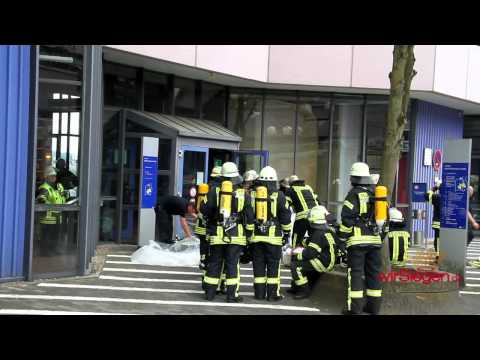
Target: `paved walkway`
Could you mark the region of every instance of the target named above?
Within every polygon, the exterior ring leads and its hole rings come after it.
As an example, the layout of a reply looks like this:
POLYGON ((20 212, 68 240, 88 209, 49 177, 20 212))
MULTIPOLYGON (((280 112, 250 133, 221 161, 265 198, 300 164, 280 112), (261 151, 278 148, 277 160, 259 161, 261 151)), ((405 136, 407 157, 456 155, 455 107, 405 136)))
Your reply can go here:
POLYGON ((480 269, 469 266, 468 263, 472 260, 476 260, 480 258, 480 238, 475 238, 470 244, 467 248, 467 262, 465 282, 465 288, 460 291, 461 296, 476 297, 480 300, 480 269))
POLYGON ((166 267, 131 264, 129 252, 114 252, 107 255, 105 266, 99 276, 93 276, 22 283, 0 285, 0 314, 159 314, 189 315, 193 314, 218 315, 224 314, 265 315, 277 314, 286 315, 292 314, 311 315, 327 314, 329 312, 308 300, 295 300, 284 291, 289 287, 291 277, 288 269, 281 269, 281 286, 286 298, 282 301, 277 303, 255 300, 253 296, 253 274, 251 266, 242 265, 240 294, 245 298, 243 303, 227 303, 224 295, 220 295, 212 302, 204 300, 199 269, 195 267, 166 267))

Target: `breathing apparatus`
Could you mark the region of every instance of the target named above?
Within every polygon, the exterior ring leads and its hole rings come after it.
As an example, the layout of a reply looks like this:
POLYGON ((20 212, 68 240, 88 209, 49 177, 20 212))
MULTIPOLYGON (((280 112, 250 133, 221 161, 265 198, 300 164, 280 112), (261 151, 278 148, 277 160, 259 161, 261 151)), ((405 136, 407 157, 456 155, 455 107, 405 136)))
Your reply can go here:
POLYGON ((228 180, 224 180, 221 184, 219 205, 219 223, 223 228, 225 234, 231 242, 231 237, 230 230, 234 228, 237 220, 236 216, 232 216, 232 208, 233 190, 233 186, 232 182, 228 180))
POLYGON ((196 202, 196 210, 200 215, 200 209, 201 205, 205 200, 209 191, 209 185, 204 183, 198 185, 197 197, 196 202))
POLYGON ((255 209, 256 221, 258 230, 262 233, 266 233, 270 225, 268 219, 268 190, 266 186, 257 186, 255 194, 255 209))

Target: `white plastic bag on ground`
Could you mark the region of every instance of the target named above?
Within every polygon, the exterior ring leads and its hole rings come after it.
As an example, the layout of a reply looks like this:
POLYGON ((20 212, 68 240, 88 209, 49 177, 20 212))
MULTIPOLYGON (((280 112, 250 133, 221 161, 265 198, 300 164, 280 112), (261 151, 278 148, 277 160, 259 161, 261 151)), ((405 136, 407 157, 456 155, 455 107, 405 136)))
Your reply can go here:
POLYGON ((166 244, 160 243, 150 240, 148 245, 146 245, 134 252, 131 256, 131 262, 136 264, 180 267, 185 266, 198 266, 200 262, 200 255, 199 250, 200 242, 198 238, 191 237, 193 238, 186 238, 173 244, 166 244))

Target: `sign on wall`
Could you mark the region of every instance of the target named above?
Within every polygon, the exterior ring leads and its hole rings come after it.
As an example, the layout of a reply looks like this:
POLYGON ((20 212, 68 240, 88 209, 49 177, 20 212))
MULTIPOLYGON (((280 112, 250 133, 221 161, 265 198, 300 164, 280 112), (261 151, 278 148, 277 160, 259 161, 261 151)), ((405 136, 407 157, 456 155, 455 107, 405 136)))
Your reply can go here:
POLYGON ((442 183, 441 192, 442 206, 441 227, 455 229, 465 229, 467 221, 467 205, 468 189, 469 163, 444 163, 442 173, 442 183))
POLYGON ((436 149, 433 158, 433 165, 434 171, 438 172, 440 170, 442 162, 442 152, 440 149, 436 149))
POLYGON ((150 156, 143 156, 142 169, 143 173, 141 205, 142 208, 154 208, 156 204, 157 194, 157 169, 158 157, 150 156))
POLYGON ((427 191, 427 184, 425 183, 413 183, 412 186, 412 202, 425 202, 425 194, 427 191))

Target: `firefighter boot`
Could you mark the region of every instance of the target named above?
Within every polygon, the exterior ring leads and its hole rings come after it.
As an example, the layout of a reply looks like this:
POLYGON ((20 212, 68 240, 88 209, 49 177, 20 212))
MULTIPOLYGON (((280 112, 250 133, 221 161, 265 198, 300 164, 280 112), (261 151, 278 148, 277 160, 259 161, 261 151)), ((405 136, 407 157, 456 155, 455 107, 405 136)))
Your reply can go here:
POLYGON ((298 299, 304 299, 310 297, 311 293, 311 289, 308 284, 304 284, 306 285, 298 286, 297 287, 297 291, 295 295, 294 294, 294 299, 300 300, 298 299))
POLYGON ((270 301, 279 301, 283 299, 284 298, 283 296, 279 294, 279 285, 275 284, 267 284, 267 300, 270 301))
POLYGON ((291 284, 291 286, 287 291, 287 293, 292 294, 296 294, 298 291, 298 287, 292 279, 290 286, 291 284))
POLYGON ((266 297, 266 284, 254 284, 254 293, 255 299, 260 300, 264 300, 266 297))
POLYGON ((235 302, 236 303, 242 302, 243 300, 244 299, 236 294, 237 290, 237 285, 228 285, 226 291, 227 297, 226 301, 229 303, 235 302))
POLYGON ((209 301, 213 301, 215 297, 216 293, 216 286, 214 285, 209 284, 205 284, 205 289, 206 287, 205 294, 205 299, 209 301))

